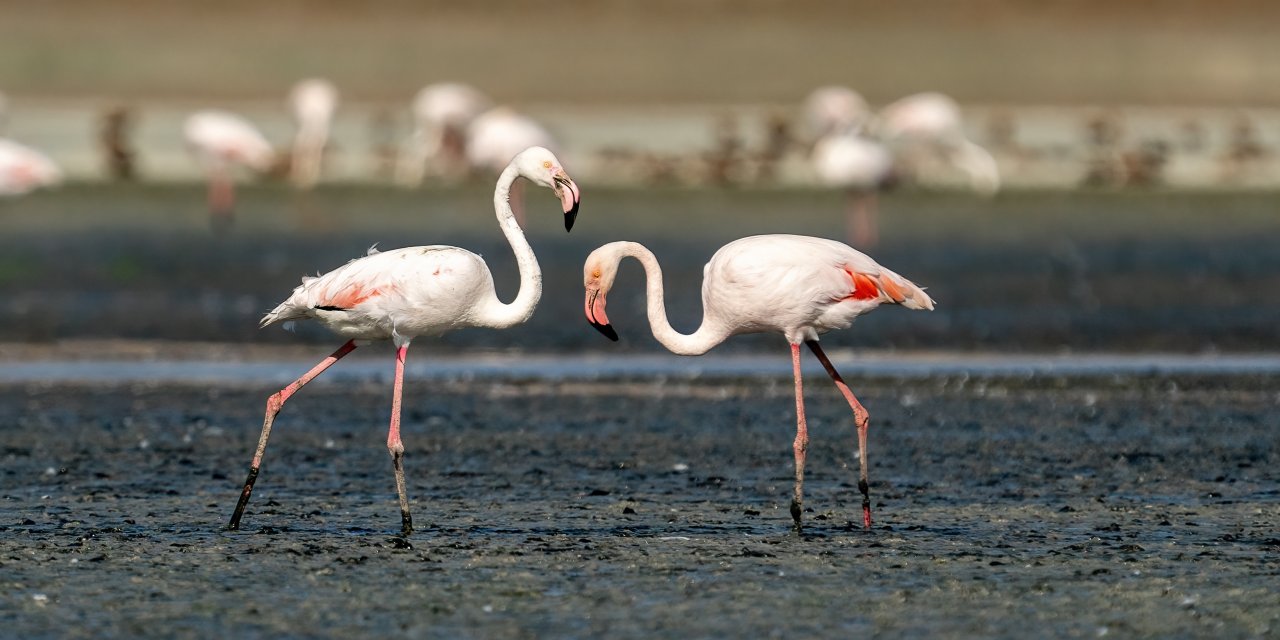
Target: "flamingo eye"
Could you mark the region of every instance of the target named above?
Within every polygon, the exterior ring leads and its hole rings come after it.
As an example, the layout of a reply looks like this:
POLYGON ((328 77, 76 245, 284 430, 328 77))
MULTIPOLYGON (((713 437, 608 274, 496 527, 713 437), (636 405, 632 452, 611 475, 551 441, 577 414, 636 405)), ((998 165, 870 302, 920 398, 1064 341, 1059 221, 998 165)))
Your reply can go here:
POLYGON ((597 279, 601 276, 601 272, 598 268, 594 270, 593 269, 592 276, 593 278, 597 278, 597 279))
POLYGON ((548 161, 544 161, 542 164, 543 167, 549 169, 552 167, 552 162, 548 161))

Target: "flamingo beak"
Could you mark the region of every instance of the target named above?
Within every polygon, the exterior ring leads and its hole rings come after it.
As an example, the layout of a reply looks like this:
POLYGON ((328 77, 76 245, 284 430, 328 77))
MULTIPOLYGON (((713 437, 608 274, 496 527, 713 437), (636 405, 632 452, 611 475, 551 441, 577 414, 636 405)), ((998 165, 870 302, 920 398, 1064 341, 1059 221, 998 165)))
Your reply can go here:
POLYGON ((565 218, 565 226, 567 232, 571 230, 578 213, 580 201, 580 191, 578 187, 563 170, 558 170, 553 176, 554 192, 561 200, 565 218))
POLYGON ((591 325, 612 341, 619 341, 618 335, 610 323, 605 312, 606 296, 597 288, 590 288, 586 290, 585 309, 585 314, 591 325))

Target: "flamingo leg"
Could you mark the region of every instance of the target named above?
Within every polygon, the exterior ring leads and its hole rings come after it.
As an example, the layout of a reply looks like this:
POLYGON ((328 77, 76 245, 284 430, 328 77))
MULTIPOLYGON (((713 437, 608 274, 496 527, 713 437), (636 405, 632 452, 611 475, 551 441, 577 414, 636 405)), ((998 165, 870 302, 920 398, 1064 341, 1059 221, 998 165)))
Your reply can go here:
POLYGON ((287 400, 305 385, 339 360, 356 348, 355 340, 350 340, 298 379, 267 399, 264 421, 258 445, 242 492, 228 527, 231 531, 238 529, 245 508, 250 498, 259 470, 274 420, 287 400))
POLYGON ((790 510, 797 532, 801 531, 802 521, 803 485, 806 455, 808 443, 807 426, 804 409, 800 357, 800 344, 791 344, 791 350, 795 388, 797 423, 797 433, 793 445, 793 449, 795 461, 795 482, 790 510))
POLYGON ((230 227, 234 214, 234 201, 235 197, 233 180, 228 171, 222 167, 214 170, 210 176, 208 194, 208 199, 211 224, 215 231, 222 231, 230 227))
POLYGON ((845 397, 854 413, 858 439, 860 470, 859 489, 863 497, 863 504, 864 528, 871 528, 871 512, 869 494, 867 442, 867 434, 869 422, 869 413, 856 398, 828 358, 817 341, 811 340, 806 343, 819 360, 838 388, 845 397))
POLYGON ((879 236, 878 229, 878 198, 875 192, 850 191, 848 198, 846 226, 846 232, 852 246, 859 248, 874 248, 878 243, 879 236))
POLYGON ((400 435, 400 421, 402 401, 402 391, 405 359, 407 354, 408 342, 397 347, 395 373, 391 414, 387 445, 392 458, 395 474, 395 478, 402 518, 402 536, 407 537, 412 533, 413 529, 408 500, 402 459, 404 448, 400 435))

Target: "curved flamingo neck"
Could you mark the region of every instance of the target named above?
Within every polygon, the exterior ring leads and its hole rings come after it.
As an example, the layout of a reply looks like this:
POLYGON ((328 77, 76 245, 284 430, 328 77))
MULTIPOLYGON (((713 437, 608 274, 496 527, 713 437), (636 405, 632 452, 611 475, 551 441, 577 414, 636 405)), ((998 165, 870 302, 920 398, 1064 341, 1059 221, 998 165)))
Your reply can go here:
POLYGON ((510 205, 511 186, 520 174, 514 166, 508 166, 499 177, 494 194, 495 211, 499 224, 515 255, 520 276, 520 286, 516 297, 509 305, 498 300, 495 292, 478 320, 480 326, 496 328, 506 328, 525 322, 532 314, 542 294, 542 274, 534 253, 516 219, 510 205))
POLYGON ((675 330, 670 324, 665 307, 664 289, 662 271, 656 256, 644 246, 637 243, 627 242, 622 244, 618 257, 619 262, 624 257, 633 257, 641 263, 645 271, 646 279, 647 314, 653 335, 665 348, 678 355, 702 355, 725 340, 729 334, 723 327, 708 321, 706 308, 700 327, 692 334, 683 334, 675 330))

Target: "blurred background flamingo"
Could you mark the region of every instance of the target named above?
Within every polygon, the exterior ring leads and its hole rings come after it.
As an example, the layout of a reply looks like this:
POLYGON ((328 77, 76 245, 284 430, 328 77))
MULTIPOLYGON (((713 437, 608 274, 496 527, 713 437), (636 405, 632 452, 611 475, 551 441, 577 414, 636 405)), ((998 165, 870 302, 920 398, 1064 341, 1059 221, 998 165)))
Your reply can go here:
POLYGON ((848 87, 837 85, 825 85, 814 90, 806 97, 802 109, 803 124, 810 143, 814 143, 822 138, 836 134, 863 131, 872 120, 874 115, 866 100, 859 93, 848 87))
POLYGON ((935 91, 906 96, 881 109, 876 116, 876 132, 894 151, 900 172, 914 175, 929 168, 939 161, 964 173, 971 188, 981 195, 991 196, 1000 189, 1000 174, 995 160, 987 150, 971 141, 966 135, 960 106, 951 98, 935 91))
POLYGON ((467 84, 452 82, 430 84, 418 92, 412 103, 413 129, 402 149, 396 166, 396 181, 403 186, 417 186, 427 173, 453 179, 466 175, 468 171, 466 150, 467 128, 475 118, 490 108, 491 100, 477 89, 467 84))
POLYGON ((878 141, 851 131, 830 133, 817 141, 810 157, 813 167, 821 183, 844 190, 846 197, 845 234, 852 246, 866 248, 875 247, 879 242, 878 208, 879 190, 890 182, 894 174, 894 162, 890 151, 878 141))
POLYGON ((243 166, 258 172, 266 172, 271 168, 276 156, 272 146, 255 126, 240 116, 225 111, 205 110, 191 114, 185 122, 183 131, 188 148, 204 172, 208 182, 208 203, 211 222, 215 228, 225 228, 233 219, 235 203, 234 176, 235 166, 243 166))
MULTIPOLYGON (((466 160, 472 169, 492 174, 498 173, 522 150, 529 147, 541 147, 549 149, 554 153, 560 153, 559 146, 547 130, 531 118, 508 107, 495 107, 476 118, 467 129, 466 146, 466 160)), ((517 182, 513 187, 511 195, 512 208, 518 222, 523 226, 525 222, 524 203, 524 182, 517 182)))
POLYGON ((14 196, 24 194, 38 188, 58 184, 62 179, 63 173, 57 164, 45 154, 32 148, 10 140, 0 138, 0 196, 14 196))
POLYGON ((290 93, 289 102, 297 127, 290 163, 290 180, 297 188, 308 189, 314 187, 321 178, 324 154, 328 141, 333 118, 337 107, 338 93, 333 84, 322 78, 311 78, 298 82, 290 93))

